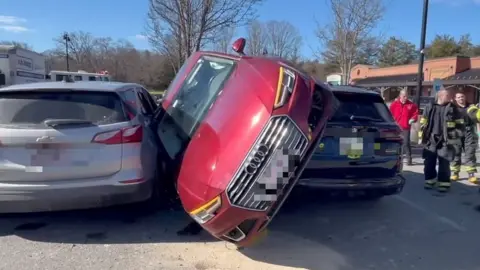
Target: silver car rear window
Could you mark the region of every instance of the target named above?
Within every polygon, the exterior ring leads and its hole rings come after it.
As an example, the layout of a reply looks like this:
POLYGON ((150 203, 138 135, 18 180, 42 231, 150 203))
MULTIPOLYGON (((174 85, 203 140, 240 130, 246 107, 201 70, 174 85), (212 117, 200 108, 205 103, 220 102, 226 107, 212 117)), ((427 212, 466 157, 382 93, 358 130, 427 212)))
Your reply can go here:
POLYGON ((74 120, 87 121, 94 125, 110 124, 120 122, 128 121, 123 109, 122 101, 116 93, 89 91, 54 91, 37 90, 33 91, 0 92, 0 126, 6 125, 16 127, 35 126, 42 127, 45 120, 71 119, 74 120))

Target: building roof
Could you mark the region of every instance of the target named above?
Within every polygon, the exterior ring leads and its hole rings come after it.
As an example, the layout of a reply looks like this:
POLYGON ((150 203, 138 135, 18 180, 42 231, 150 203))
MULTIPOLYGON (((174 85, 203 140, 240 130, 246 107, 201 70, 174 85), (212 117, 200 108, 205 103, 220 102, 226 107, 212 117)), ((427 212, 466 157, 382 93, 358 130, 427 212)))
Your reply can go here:
POLYGON ((355 81, 355 85, 363 86, 368 87, 393 86, 404 86, 415 85, 417 80, 417 74, 403 74, 401 75, 384 76, 372 77, 368 77, 364 79, 357 80, 355 81))
POLYGON ((480 80, 480 68, 475 68, 477 69, 470 69, 454 75, 444 79, 445 80, 480 80))
POLYGON ((114 92, 122 90, 128 87, 141 87, 140 85, 133 83, 110 82, 92 81, 86 82, 45 82, 33 83, 19 84, 6 87, 0 88, 0 92, 5 91, 20 91, 43 90, 61 90, 65 89, 83 91, 95 91, 114 92))

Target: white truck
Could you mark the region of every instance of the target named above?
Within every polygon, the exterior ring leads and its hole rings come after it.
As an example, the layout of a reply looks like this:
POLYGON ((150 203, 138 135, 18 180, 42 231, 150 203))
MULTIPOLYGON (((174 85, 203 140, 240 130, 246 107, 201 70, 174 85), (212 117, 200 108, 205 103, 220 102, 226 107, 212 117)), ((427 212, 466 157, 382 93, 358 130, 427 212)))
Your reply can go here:
POLYGON ((91 73, 81 70, 80 70, 76 72, 65 71, 53 70, 47 75, 46 80, 57 81, 62 81, 68 76, 75 81, 110 81, 110 76, 107 71, 103 71, 99 73, 91 73))
POLYGON ((10 45, 0 45, 0 87, 9 85, 29 83, 45 81, 45 76, 46 72, 45 67, 45 56, 36 52, 10 45))

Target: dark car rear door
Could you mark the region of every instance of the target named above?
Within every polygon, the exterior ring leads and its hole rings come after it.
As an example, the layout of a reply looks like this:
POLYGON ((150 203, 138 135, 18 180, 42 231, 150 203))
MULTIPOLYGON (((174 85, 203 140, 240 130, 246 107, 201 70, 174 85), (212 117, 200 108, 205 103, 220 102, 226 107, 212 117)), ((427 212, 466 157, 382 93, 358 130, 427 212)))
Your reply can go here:
POLYGON ((401 144, 400 129, 394 121, 382 98, 378 94, 334 91, 335 95, 340 104, 338 109, 327 125, 325 135, 311 161, 304 173, 302 178, 326 178, 330 179, 359 178, 377 178, 394 176, 397 170, 398 162, 401 151, 401 144))

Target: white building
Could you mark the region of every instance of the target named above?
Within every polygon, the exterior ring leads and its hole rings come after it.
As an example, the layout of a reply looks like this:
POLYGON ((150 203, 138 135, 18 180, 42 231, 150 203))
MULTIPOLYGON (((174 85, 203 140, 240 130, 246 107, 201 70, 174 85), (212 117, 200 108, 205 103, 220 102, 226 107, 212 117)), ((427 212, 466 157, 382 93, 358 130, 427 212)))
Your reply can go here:
POLYGON ((0 45, 0 75, 0 84, 9 85, 45 81, 45 56, 42 55, 33 51, 9 45, 0 45))

